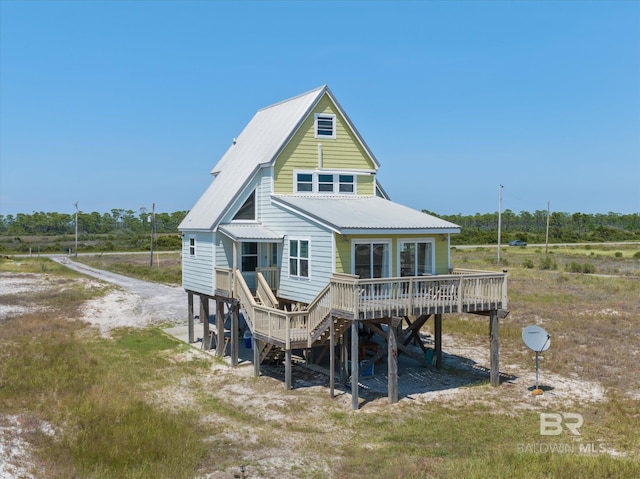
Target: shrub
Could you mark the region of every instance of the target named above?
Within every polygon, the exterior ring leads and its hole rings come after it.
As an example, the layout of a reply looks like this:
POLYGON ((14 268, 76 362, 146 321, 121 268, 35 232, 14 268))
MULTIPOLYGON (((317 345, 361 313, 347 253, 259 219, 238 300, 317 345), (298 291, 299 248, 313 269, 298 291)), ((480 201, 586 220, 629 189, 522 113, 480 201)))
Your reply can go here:
POLYGON ((623 253, 621 252, 615 252, 614 256, 617 258, 621 258, 623 255, 623 253))
POLYGON ((638 252, 634 253, 633 258, 636 259, 640 259, 640 251, 636 251, 638 252))
POLYGON ((588 274, 596 272, 596 268, 593 264, 587 263, 582 264, 573 262, 567 264, 565 268, 568 272, 577 273, 583 273, 588 274))
POLYGON ((555 261, 552 260, 550 256, 546 256, 540 261, 539 268, 541 270, 553 270, 557 269, 557 265, 555 261))
POLYGON ((529 258, 527 258, 523 263, 522 265, 524 268, 531 269, 534 267, 533 261, 529 258))

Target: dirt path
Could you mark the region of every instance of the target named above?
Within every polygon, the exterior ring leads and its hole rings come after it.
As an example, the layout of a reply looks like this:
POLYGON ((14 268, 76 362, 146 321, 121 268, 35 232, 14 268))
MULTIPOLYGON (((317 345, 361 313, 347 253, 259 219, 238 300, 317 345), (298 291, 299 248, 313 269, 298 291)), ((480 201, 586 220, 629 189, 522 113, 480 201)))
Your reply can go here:
POLYGON ((116 285, 122 288, 112 291, 104 297, 89 301, 85 305, 83 319, 99 327, 103 335, 108 335, 109 330, 119 327, 142 327, 153 324, 176 324, 187 323, 187 296, 181 287, 175 287, 149 282, 94 268, 79 262, 72 261, 68 256, 51 256, 52 260, 81 273, 116 285))

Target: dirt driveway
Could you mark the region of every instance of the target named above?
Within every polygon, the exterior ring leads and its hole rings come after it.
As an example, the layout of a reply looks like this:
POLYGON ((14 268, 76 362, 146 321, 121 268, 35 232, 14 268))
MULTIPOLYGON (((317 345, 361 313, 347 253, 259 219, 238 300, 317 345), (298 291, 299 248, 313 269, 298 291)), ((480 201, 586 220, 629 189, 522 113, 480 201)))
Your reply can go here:
MULTIPOLYGON (((73 261, 67 256, 51 256, 52 260, 81 273, 118 286, 122 289, 115 289, 105 296, 94 300, 88 301, 85 305, 82 319, 98 327, 103 335, 107 335, 111 329, 121 327, 142 327, 154 324, 166 324, 170 325, 187 324, 187 296, 183 288, 170 286, 149 282, 94 268, 78 262, 73 261)), ((196 308, 200 307, 195 303, 196 308)))

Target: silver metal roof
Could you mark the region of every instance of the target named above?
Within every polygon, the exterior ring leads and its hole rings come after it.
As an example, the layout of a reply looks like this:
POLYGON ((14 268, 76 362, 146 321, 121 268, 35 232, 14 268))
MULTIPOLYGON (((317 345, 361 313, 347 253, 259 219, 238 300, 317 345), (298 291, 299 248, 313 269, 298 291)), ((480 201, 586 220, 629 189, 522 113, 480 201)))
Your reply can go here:
POLYGON ((283 235, 277 233, 260 224, 226 224, 221 226, 217 229, 235 241, 251 241, 258 242, 262 241, 271 242, 278 242, 283 240, 283 235))
POLYGON ((378 168, 379 164, 326 85, 295 97, 259 110, 216 165, 211 172, 214 176, 214 180, 193 207, 179 226, 179 230, 213 230, 220 222, 230 206, 245 189, 259 168, 270 165, 282 150, 325 93, 330 97, 378 168))
POLYGON ((373 229, 382 232, 409 233, 413 234, 421 232, 428 233, 460 233, 460 227, 450 222, 379 197, 337 196, 321 196, 273 195, 272 200, 275 204, 312 219, 341 234, 349 234, 360 233, 364 230, 374 233, 373 229))

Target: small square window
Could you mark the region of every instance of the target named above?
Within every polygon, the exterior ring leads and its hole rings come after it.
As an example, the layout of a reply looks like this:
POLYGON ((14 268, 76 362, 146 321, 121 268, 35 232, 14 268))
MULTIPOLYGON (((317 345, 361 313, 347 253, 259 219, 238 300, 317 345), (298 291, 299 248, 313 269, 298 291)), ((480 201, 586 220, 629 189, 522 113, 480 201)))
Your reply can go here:
POLYGON ((339 175, 339 193, 355 193, 354 182, 354 175, 339 175))
POLYGON ((336 139, 336 134, 335 115, 329 114, 315 114, 315 138, 323 138, 336 139))
POLYGON ((301 174, 297 174, 297 192, 313 192, 313 174, 305 174, 299 173, 301 174))
POLYGON ((334 189, 334 176, 331 174, 319 174, 318 177, 318 191, 324 193, 333 193, 334 189))

